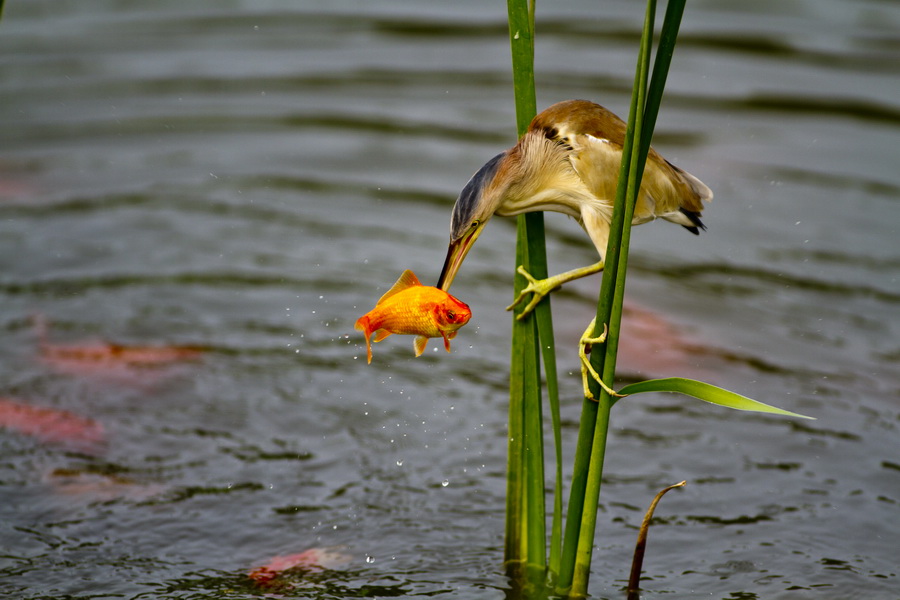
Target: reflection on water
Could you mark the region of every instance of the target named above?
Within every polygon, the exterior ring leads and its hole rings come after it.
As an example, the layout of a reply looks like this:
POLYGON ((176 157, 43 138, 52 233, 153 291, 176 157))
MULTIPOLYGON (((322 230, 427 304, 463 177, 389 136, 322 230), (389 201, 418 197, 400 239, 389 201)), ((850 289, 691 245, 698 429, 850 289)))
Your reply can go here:
MULTIPOLYGON (((354 322, 406 267, 434 284, 445 256, 451 203, 471 173, 515 137, 504 6, 338 2, 195 5, 91 2, 8 2, 0 29, 0 370, 2 473, 0 477, 0 590, 9 597, 224 598, 278 593, 322 597, 450 596, 500 598, 509 587, 502 570, 507 361, 514 235, 512 221, 494 219, 469 257, 452 290, 474 311, 449 355, 435 346, 415 360, 406 340, 385 340, 370 367, 354 322), (349 561, 320 570, 284 570, 283 588, 263 590, 248 575, 254 567, 335 547, 349 561), (34 329, 36 315, 46 318, 46 334, 34 329)), ((900 496, 897 454, 900 268, 897 240, 900 11, 892 2, 833 0, 786 3, 693 2, 688 8, 654 143, 665 155, 712 186, 717 197, 703 216, 710 230, 697 239, 662 223, 636 229, 621 378, 694 375, 819 420, 807 422, 735 413, 663 394, 618 404, 614 416, 591 593, 619 599, 642 510, 658 488, 686 479, 659 507, 645 565, 647 595, 790 598, 897 597, 896 512, 900 496)), ((537 49, 539 106, 569 98, 589 98, 625 114, 641 15, 632 2, 540 5, 537 49)), ((580 404, 575 342, 594 310, 597 277, 568 286, 554 300, 569 458, 580 404)), ((593 246, 569 219, 548 215, 550 268, 561 270, 594 262, 593 246)))

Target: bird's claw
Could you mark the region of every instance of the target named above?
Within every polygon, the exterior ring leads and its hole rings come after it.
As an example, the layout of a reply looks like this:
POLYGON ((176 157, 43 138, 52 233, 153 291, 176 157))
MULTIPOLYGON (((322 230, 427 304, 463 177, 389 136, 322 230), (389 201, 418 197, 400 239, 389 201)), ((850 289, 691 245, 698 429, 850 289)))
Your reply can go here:
POLYGON ((513 303, 506 308, 507 311, 512 310, 523 302, 529 293, 533 294, 531 299, 516 317, 518 320, 522 320, 533 311, 543 298, 554 290, 559 288, 561 284, 556 281, 553 277, 539 280, 533 277, 521 264, 516 271, 529 282, 521 291, 513 303))
POLYGON ((596 401, 596 399, 590 391, 589 387, 588 374, 611 396, 616 397, 623 397, 603 382, 601 377, 592 366, 587 355, 591 352, 592 344, 605 342, 608 330, 606 324, 604 323, 602 335, 596 336, 592 336, 596 322, 596 318, 594 318, 589 325, 582 336, 579 343, 579 355, 581 362, 581 372, 585 398, 591 400, 596 401))

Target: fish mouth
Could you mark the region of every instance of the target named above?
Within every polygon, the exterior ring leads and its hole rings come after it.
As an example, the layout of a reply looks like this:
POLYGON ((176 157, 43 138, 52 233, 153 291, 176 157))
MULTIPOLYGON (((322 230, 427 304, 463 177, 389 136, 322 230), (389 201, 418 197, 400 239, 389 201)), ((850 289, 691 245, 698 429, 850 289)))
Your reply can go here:
POLYGON ((477 226, 470 229, 461 237, 456 240, 451 241, 442 270, 441 274, 436 287, 444 291, 448 291, 464 259, 483 229, 486 222, 481 222, 477 226))

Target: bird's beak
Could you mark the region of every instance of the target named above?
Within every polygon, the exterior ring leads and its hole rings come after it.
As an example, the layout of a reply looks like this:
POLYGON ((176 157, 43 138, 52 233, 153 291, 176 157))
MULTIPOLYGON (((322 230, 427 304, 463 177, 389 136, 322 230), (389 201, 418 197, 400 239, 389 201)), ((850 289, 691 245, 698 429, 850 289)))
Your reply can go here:
POLYGON ((483 221, 476 227, 470 229, 460 238, 450 243, 445 261, 437 286, 441 290, 448 291, 464 259, 483 229, 486 221, 483 221))

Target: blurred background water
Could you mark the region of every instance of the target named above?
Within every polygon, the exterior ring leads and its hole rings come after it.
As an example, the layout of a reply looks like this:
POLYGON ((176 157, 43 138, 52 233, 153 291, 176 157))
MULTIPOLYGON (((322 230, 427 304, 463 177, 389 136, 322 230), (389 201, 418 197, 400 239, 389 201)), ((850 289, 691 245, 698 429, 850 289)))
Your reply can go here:
MULTIPOLYGON (((277 591, 290 597, 504 597, 509 588, 502 566, 506 415, 514 220, 495 219, 469 256, 453 290, 475 313, 448 355, 433 341, 424 357, 413 358, 411 337, 393 337, 375 346, 372 366, 353 324, 407 267, 434 284, 445 256, 452 202, 472 172, 515 138, 505 5, 499 2, 174 2, 13 0, 6 4, 0 35, 0 399, 41 421, 60 414, 70 429, 34 431, 8 417, 0 437, 0 595, 11 598, 238 598, 265 594, 245 574, 274 556, 330 547, 346 558, 338 568, 312 577, 295 576, 277 591)), ((687 479, 660 504, 645 564, 645 598, 900 598, 900 374, 900 169, 900 4, 881 0, 689 2, 654 143, 667 158, 705 181, 716 192, 698 239, 667 223, 646 224, 635 231, 621 379, 678 374, 700 378, 817 419, 802 421, 738 413, 671 395, 638 396, 615 406, 591 586, 594 598, 621 598, 642 511, 659 487, 687 479)), ((643 9, 637 2, 539 3, 536 60, 539 108, 567 98, 589 98, 625 115, 643 9)), ((575 342, 595 310, 598 276, 571 285, 554 296, 568 467, 581 401, 575 342)), ((549 214, 549 259, 553 272, 592 263, 595 250, 573 221, 549 214)))

